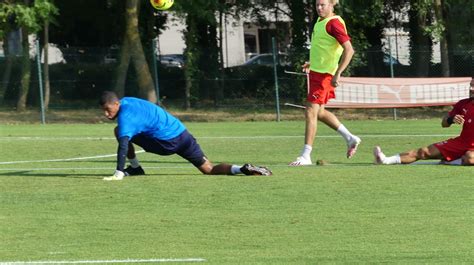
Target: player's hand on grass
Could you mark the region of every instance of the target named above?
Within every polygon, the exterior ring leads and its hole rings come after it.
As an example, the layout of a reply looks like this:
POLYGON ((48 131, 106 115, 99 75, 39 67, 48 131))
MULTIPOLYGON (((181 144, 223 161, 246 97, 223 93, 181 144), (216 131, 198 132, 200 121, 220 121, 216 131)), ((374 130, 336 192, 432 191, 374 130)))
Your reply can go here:
POLYGON ((117 170, 116 170, 112 176, 103 178, 103 180, 108 181, 122 180, 126 175, 124 172, 117 170))

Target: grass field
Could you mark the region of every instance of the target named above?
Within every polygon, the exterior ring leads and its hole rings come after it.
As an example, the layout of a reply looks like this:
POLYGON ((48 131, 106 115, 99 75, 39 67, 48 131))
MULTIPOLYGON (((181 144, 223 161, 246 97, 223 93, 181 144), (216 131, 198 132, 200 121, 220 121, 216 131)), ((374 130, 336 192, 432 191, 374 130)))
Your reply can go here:
POLYGON ((138 155, 148 175, 128 178, 120 182, 104 182, 101 178, 111 175, 115 166, 116 143, 112 137, 113 124, 25 125, 0 125, 0 263, 24 261, 66 261, 75 262, 141 260, 156 263, 162 259, 175 259, 176 263, 198 261, 213 264, 309 264, 332 263, 455 263, 474 263, 474 176, 472 168, 429 164, 402 166, 373 166, 372 148, 379 143, 388 155, 458 135, 459 128, 441 129, 439 120, 407 120, 403 121, 346 121, 346 126, 361 137, 363 141, 356 156, 352 160, 345 159, 345 143, 335 132, 321 125, 312 160, 324 159, 328 165, 292 168, 286 165, 298 155, 303 143, 304 122, 279 122, 186 123, 212 162, 249 163, 269 166, 275 174, 271 177, 227 176, 204 176, 178 156, 161 157, 145 153, 138 155), (69 159, 64 161, 43 161, 69 159))

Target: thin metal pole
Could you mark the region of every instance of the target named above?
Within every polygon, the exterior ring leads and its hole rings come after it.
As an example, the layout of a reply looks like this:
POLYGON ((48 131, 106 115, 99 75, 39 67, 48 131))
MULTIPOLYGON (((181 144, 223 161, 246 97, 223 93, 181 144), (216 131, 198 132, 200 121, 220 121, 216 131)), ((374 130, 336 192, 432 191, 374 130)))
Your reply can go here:
POLYGON ((160 96, 159 81, 158 77, 157 58, 157 54, 159 51, 157 44, 156 37, 152 42, 152 51, 153 57, 152 55, 153 61, 153 72, 155 83, 155 87, 158 103, 160 103, 160 96))
MULTIPOLYGON (((390 36, 388 41, 389 45, 389 60, 390 70, 391 78, 394 78, 394 72, 393 63, 394 63, 392 58, 392 49, 391 40, 391 36, 390 36)), ((396 120, 397 120, 397 109, 395 108, 393 108, 393 119, 396 120)))
POLYGON ((39 42, 37 39, 35 43, 36 48, 37 58, 38 77, 39 87, 40 100, 41 116, 41 123, 44 124, 45 124, 45 110, 44 106, 43 87, 42 73, 41 64, 41 58, 39 42))
POLYGON ((279 87, 277 69, 278 62, 277 59, 277 53, 276 42, 275 37, 272 37, 273 55, 273 65, 274 71, 275 89, 276 109, 277 118, 277 122, 281 121, 280 120, 280 113, 279 94, 279 87))

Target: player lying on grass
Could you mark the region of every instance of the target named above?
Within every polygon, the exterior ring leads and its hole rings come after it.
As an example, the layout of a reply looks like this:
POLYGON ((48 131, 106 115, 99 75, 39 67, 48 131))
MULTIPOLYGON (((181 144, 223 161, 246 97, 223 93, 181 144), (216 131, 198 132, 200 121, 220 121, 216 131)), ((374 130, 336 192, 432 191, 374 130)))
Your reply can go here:
POLYGON ((412 150, 388 157, 386 157, 379 146, 374 147, 375 164, 408 164, 418 160, 435 159, 442 159, 441 163, 446 164, 474 165, 474 78, 471 82, 470 97, 466 99, 461 100, 454 105, 452 110, 443 118, 441 123, 442 127, 449 127, 453 124, 458 124, 463 126, 459 137, 449 139, 444 141, 432 144, 426 147, 422 147, 418 149, 412 150))
POLYGON ((105 116, 111 120, 117 119, 118 126, 113 130, 118 141, 117 160, 117 166, 113 176, 104 178, 104 180, 121 180, 128 175, 143 175, 145 174, 136 157, 133 144, 140 146, 146 151, 160 155, 168 155, 177 154, 190 162, 204 174, 217 175, 231 174, 260 175, 272 175, 271 171, 265 167, 260 167, 247 164, 240 166, 225 164, 213 165, 204 154, 196 140, 187 130, 180 120, 173 116, 162 108, 150 102, 141 99, 130 97, 125 97, 120 100, 114 92, 105 91, 102 95, 99 103, 104 111, 105 116), (130 161, 131 165, 125 168, 126 158, 130 161))

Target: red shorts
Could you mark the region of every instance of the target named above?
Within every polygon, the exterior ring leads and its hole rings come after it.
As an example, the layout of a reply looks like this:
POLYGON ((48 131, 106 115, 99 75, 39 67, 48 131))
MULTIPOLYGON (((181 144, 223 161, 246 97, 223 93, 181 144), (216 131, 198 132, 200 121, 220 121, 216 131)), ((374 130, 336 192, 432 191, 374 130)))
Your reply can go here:
POLYGON ((335 88, 331 84, 331 82, 333 75, 325 73, 325 74, 310 71, 309 76, 309 88, 307 97, 307 101, 314 104, 325 105, 330 99, 335 98, 335 88))
POLYGON ((473 151, 474 147, 468 144, 459 137, 455 137, 457 138, 452 138, 445 141, 439 142, 434 144, 434 145, 440 152, 443 156, 446 161, 450 161, 455 160, 461 157, 468 151, 473 151))

